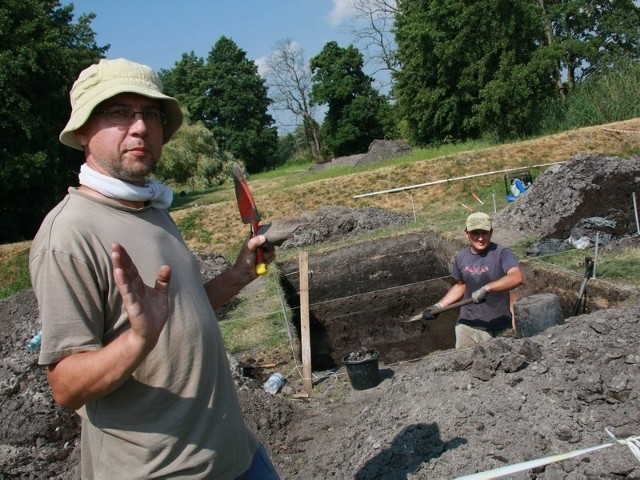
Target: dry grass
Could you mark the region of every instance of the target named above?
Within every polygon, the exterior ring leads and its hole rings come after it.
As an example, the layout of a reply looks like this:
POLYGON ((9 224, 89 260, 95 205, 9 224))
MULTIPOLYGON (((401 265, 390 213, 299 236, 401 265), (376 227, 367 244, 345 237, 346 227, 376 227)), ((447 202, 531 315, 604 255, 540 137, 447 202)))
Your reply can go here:
MULTIPOLYGON (((304 172, 289 174, 300 176, 295 183, 287 176, 265 179, 249 179, 250 186, 265 223, 275 219, 300 216, 304 211, 313 211, 328 205, 340 205, 354 208, 369 206, 409 213, 414 212, 425 221, 460 216, 461 205, 459 199, 468 199, 469 205, 475 201, 470 193, 484 191, 486 202, 490 191, 495 190, 500 201, 504 198, 503 176, 495 175, 415 189, 404 192, 353 199, 354 195, 398 188, 440 180, 492 171, 566 161, 579 152, 627 156, 640 153, 640 118, 603 126, 591 127, 506 145, 460 153, 411 163, 362 171, 354 168, 354 173, 333 178, 304 183, 304 172)), ((194 238, 188 241, 191 248, 200 251, 230 252, 247 234, 247 227, 240 222, 233 192, 229 185, 228 200, 213 204, 195 207, 205 211, 200 227, 208 232, 210 241, 206 244, 194 238)), ((191 207, 172 213, 177 222, 188 215, 191 207)))
POLYGON ((0 264, 1 264, 7 261, 11 258, 20 253, 29 249, 32 241, 25 241, 21 242, 7 244, 0 244, 0 264))

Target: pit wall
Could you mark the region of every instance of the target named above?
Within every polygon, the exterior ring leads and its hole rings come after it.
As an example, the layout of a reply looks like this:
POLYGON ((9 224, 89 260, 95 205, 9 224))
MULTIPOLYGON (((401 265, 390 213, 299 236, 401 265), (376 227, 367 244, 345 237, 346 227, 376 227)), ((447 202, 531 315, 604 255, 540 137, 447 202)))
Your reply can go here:
MULTIPOLYGON (((536 293, 553 293, 559 297, 563 315, 565 319, 572 317, 578 296, 584 277, 580 277, 550 268, 534 261, 535 260, 520 259, 521 268, 525 277, 525 284, 518 291, 523 297, 536 293)), ((588 313, 604 309, 613 308, 633 299, 631 291, 618 288, 608 283, 603 282, 597 279, 589 279, 586 284, 586 301, 584 305, 584 312, 581 311, 577 314, 588 313)))
MULTIPOLYGON (((453 282, 450 276, 450 265, 457 251, 465 245, 458 240, 443 237, 433 230, 376 240, 317 254, 309 253, 309 290, 312 369, 325 370, 342 365, 342 357, 354 351, 376 348, 380 353, 380 362, 388 363, 419 358, 435 351, 454 348, 455 343, 454 329, 459 310, 442 313, 435 321, 404 322, 439 300, 453 282)), ((538 293, 554 293, 559 296, 564 318, 570 317, 583 279, 547 270, 522 258, 521 263, 527 284, 519 289, 522 296, 538 293)), ((297 259, 280 263, 281 281, 288 302, 296 314, 294 323, 300 332, 299 301, 299 267, 297 259)), ((587 287, 587 312, 614 306, 627 299, 629 295, 614 290, 600 282, 590 281, 587 287)))

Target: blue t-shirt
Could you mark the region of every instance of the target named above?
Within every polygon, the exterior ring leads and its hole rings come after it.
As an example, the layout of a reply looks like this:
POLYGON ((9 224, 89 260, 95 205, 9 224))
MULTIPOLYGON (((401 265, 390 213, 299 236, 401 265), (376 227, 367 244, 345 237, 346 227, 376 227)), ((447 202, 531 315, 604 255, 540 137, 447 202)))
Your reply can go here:
MULTIPOLYGON (((473 292, 483 286, 504 276, 509 269, 520 266, 514 254, 509 248, 491 243, 487 249, 478 254, 472 253, 471 248, 467 247, 457 254, 452 270, 452 276, 457 281, 463 280, 466 285, 464 299, 469 298, 473 292)), ((502 330, 511 326, 511 313, 509 307, 509 291, 502 292, 490 292, 483 303, 467 305, 461 308, 458 322, 466 325, 491 331, 502 330)))

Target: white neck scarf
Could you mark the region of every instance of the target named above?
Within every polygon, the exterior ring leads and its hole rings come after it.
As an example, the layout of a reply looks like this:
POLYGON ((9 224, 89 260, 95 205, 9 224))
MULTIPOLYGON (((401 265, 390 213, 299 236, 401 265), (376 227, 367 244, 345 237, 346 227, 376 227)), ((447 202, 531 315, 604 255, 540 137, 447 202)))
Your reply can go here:
POLYGON ((107 197, 120 200, 136 201, 145 202, 150 201, 152 207, 158 209, 167 209, 171 205, 173 198, 173 191, 167 186, 151 179, 145 179, 145 186, 138 186, 100 173, 92 169, 86 163, 81 166, 79 176, 80 184, 88 187, 98 192, 107 197))

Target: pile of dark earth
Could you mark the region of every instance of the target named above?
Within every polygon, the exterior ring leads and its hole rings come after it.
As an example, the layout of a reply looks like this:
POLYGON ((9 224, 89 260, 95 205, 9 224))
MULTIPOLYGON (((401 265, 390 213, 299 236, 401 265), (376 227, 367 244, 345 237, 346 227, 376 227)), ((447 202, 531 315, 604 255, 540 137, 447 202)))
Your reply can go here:
POLYGON ((309 170, 316 171, 338 166, 351 166, 355 167, 379 163, 380 161, 410 154, 412 151, 412 147, 404 141, 392 140, 374 140, 369 146, 367 152, 363 153, 334 158, 327 162, 313 165, 309 170))
POLYGON ((547 253, 573 248, 581 239, 583 247, 594 246, 596 239, 601 245, 637 234, 638 228, 634 212, 634 193, 640 186, 640 157, 634 156, 628 159, 583 153, 574 156, 566 162, 549 167, 518 199, 497 213, 493 219, 498 239, 510 244, 516 239, 530 237, 538 239, 532 248, 531 254, 547 253))

